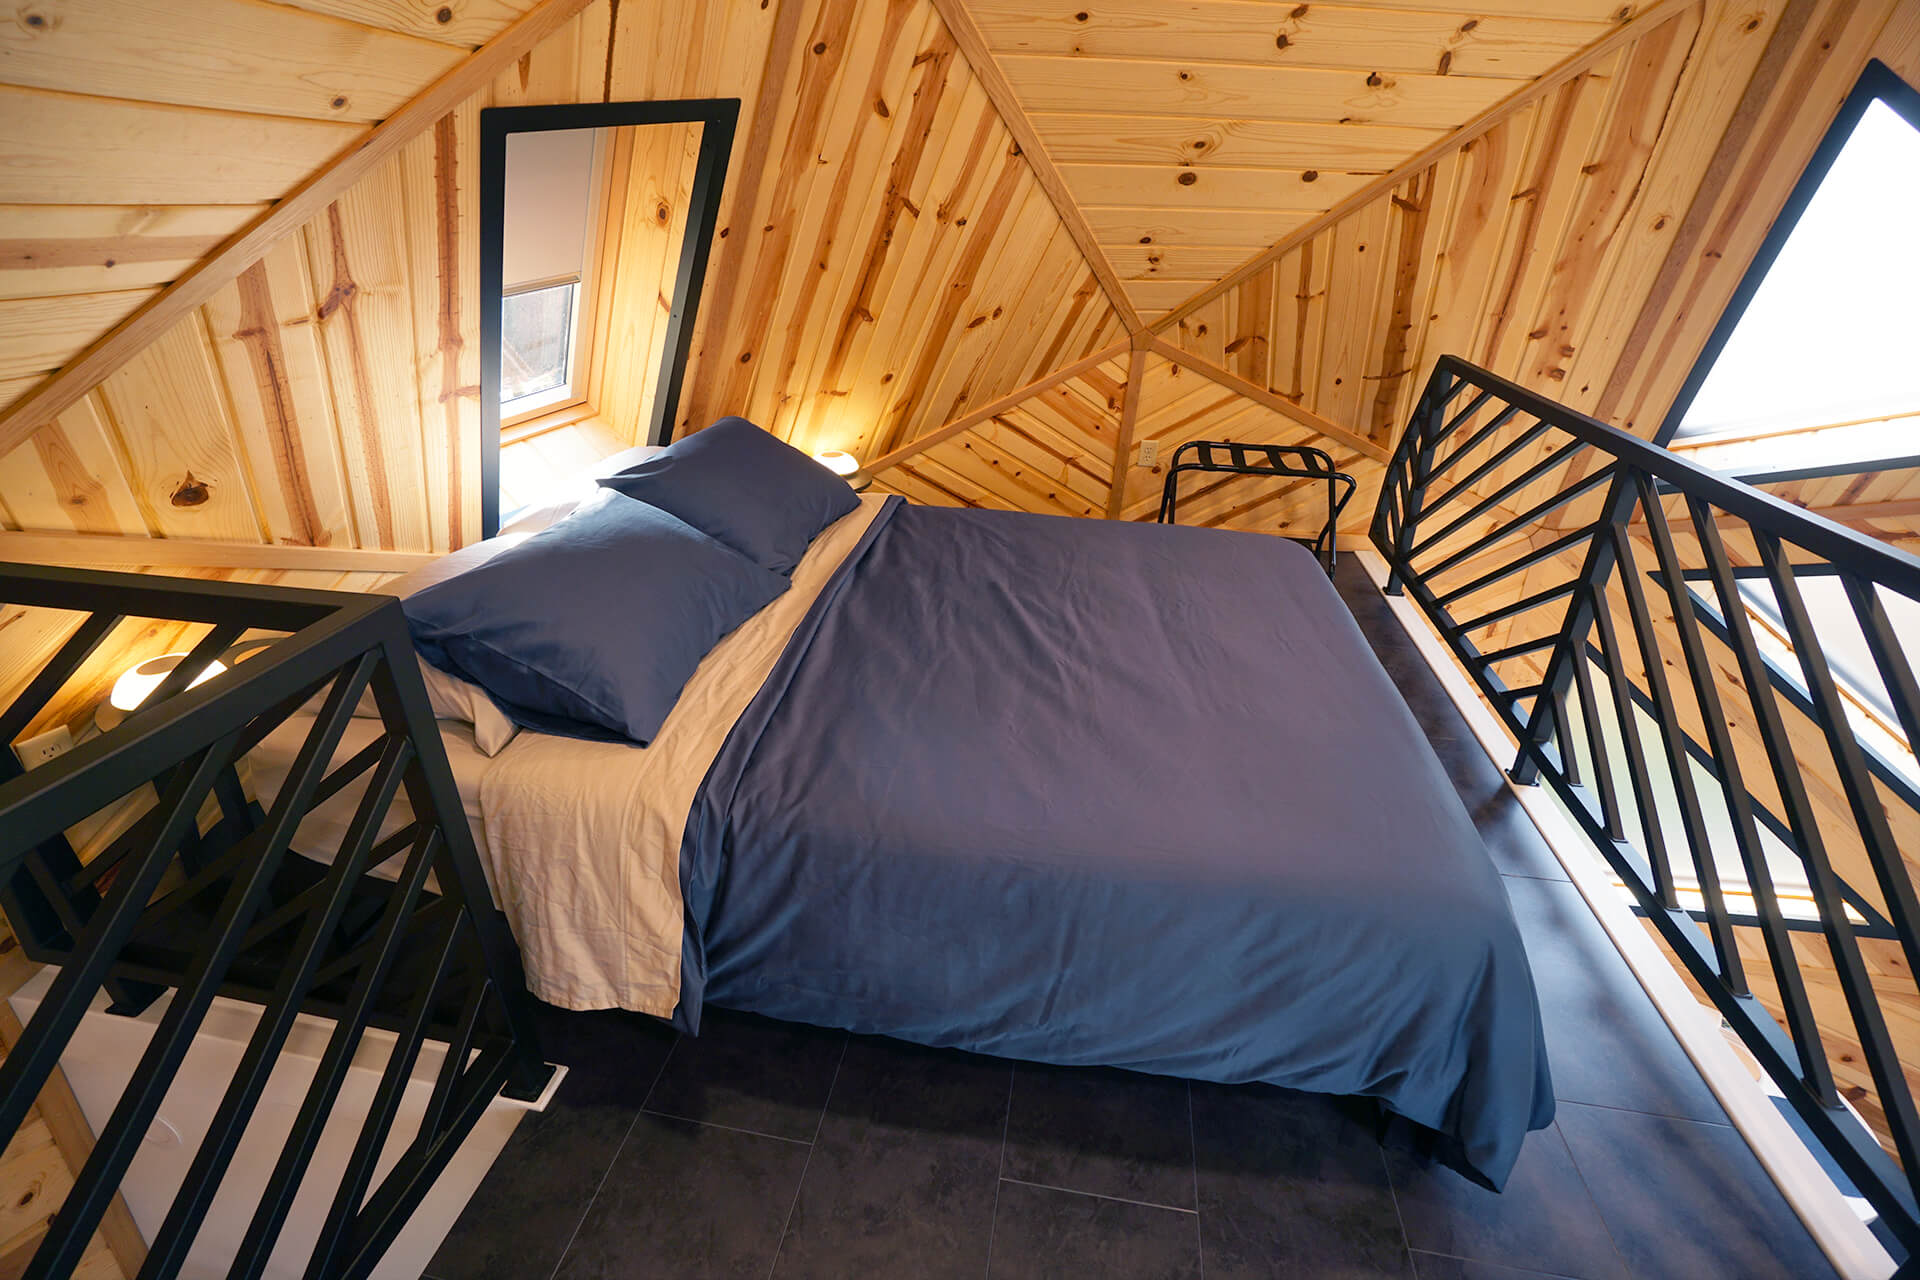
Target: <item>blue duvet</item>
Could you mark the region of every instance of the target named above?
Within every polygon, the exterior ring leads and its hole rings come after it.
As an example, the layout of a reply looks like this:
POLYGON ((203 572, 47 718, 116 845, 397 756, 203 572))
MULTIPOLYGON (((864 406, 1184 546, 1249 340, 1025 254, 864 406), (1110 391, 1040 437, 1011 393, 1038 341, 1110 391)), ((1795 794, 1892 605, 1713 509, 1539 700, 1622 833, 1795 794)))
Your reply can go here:
POLYGON ((1475 1172, 1502 1185, 1528 1131, 1551 1122, 1553 1103, 1533 981, 1503 886, 1437 757, 1313 557, 1278 538, 1195 529, 905 506, 895 501, 824 593, 715 762, 690 815, 681 864, 687 923, 680 1023, 697 1029, 702 1003, 1009 1057, 1372 1097, 1448 1137, 1475 1172))

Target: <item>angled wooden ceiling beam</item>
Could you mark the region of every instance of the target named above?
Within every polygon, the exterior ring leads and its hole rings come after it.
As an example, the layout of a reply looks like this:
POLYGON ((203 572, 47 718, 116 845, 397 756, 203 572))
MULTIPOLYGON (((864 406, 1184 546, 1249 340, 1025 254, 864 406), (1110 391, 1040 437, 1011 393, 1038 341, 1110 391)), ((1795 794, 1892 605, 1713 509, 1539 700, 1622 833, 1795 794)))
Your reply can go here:
POLYGON ((267 252, 272 245, 310 219, 414 137, 489 83, 496 75, 585 8, 591 0, 544 0, 439 78, 256 219, 0 415, 0 457, 5 455, 41 426, 52 420, 267 252))
POLYGON ((1357 210, 1386 195, 1415 174, 1481 136, 1523 109, 1585 72, 1603 58, 1702 1, 1698 0, 1661 0, 1484 111, 1466 123, 1266 249, 1151 324, 1155 333, 1164 332, 1210 301, 1256 275, 1288 253, 1357 210))
POLYGON ((1156 336, 1150 339, 1148 346, 1154 352, 1306 427, 1327 438, 1341 443, 1368 458, 1383 463, 1389 460, 1390 454, 1386 448, 1365 436, 1320 415, 1156 336))
POLYGON ((865 464, 865 469, 874 474, 898 464, 979 424, 1013 409, 1034 396, 1126 353, 1130 347, 1128 341, 1120 341, 1048 374, 912 440, 865 464))
POLYGON ((1144 323, 1080 208, 966 6, 965 0, 931 0, 1024 156, 1039 185, 1048 196, 1130 335, 1142 331, 1144 323))

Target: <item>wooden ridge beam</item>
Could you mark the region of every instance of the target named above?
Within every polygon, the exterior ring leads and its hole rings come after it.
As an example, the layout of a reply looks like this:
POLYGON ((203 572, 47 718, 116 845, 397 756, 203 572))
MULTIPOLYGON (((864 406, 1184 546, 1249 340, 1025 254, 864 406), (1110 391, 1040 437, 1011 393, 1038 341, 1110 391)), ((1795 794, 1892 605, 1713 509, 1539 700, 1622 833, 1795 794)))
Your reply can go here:
POLYGON ((94 534, 0 532, 0 562, 41 565, 264 569, 383 573, 403 573, 438 560, 438 554, 360 549, 257 544, 94 534))
POLYGON ((588 6, 591 0, 544 0, 410 100, 257 218, 0 414, 0 456, 4 456, 36 430, 59 415, 263 255, 279 240, 301 226, 409 141, 491 82, 494 76, 588 6))
POLYGON ((1127 295, 1123 284, 1014 91, 963 0, 931 0, 1026 160, 1042 190, 1046 193, 1129 334, 1140 332, 1146 325, 1127 295))
POLYGON ((1152 324, 1153 332, 1164 332, 1209 302, 1263 271, 1295 248, 1323 232, 1357 210, 1389 194, 1410 177, 1481 136, 1523 109, 1577 77, 1603 58, 1701 2, 1697 0, 1659 0, 1639 14, 1485 110, 1406 161, 1300 227, 1174 308, 1152 324))
POLYGON ((1062 382, 1067 381, 1127 352, 1130 342, 1121 340, 963 415, 898 447, 865 465, 867 471, 872 475, 898 464, 997 415, 1012 410, 1031 397, 1062 382))
POLYGON ((1182 366, 1211 380, 1225 388, 1281 414, 1329 439, 1335 440, 1377 462, 1386 463, 1390 458, 1390 452, 1364 435, 1324 417, 1156 336, 1149 340, 1149 349, 1182 366))

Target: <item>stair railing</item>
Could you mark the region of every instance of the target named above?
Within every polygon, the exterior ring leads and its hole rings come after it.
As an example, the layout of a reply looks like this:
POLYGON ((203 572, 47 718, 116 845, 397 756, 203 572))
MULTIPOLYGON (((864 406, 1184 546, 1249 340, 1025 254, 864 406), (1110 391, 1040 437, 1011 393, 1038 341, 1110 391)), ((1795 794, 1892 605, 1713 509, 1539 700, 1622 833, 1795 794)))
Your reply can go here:
POLYGON ((179 1192, 150 1243, 142 1278, 176 1275, 196 1238, 299 1013, 318 1014, 334 1023, 314 1076, 254 1209, 230 1274, 257 1277, 266 1267, 368 1029, 378 1027, 395 1036, 307 1266, 310 1277, 368 1275, 496 1094, 537 1099, 547 1080, 515 946, 491 901, 397 601, 389 597, 0 564, 0 607, 70 611, 81 619, 0 716, 0 902, 30 958, 60 968, 0 1070, 0 1133, 15 1133, 100 991, 127 1015, 167 998, 149 1045, 31 1261, 29 1277, 70 1275, 130 1166, 217 995, 258 1005, 258 1020, 179 1192), (206 628, 186 658, 124 722, 28 773, 5 748, 37 719, 121 624, 150 618, 206 628), (284 783, 266 811, 248 798, 235 763, 303 708, 315 713, 284 783), (423 1043, 447 1046, 417 1130, 383 1177, 375 1177, 423 1043), (359 803, 339 849, 291 851, 304 815, 354 785, 359 803), (91 860, 82 863, 66 831, 105 810, 145 808, 91 860), (338 762, 335 751, 364 695, 377 710, 382 732, 369 746, 338 762), (251 629, 281 634, 252 657, 197 685, 191 681, 251 629), (390 808, 403 793, 413 816, 393 834, 379 835, 390 808))
POLYGON ((1902 843, 1920 852, 1920 795, 1912 744, 1920 744, 1920 691, 1894 625, 1895 611, 1920 600, 1920 560, 1448 356, 1438 362, 1390 461, 1369 536, 1390 567, 1389 590, 1412 596, 1519 744, 1511 776, 1550 787, 1675 957, 1907 1253, 1920 1252, 1913 1173, 1920 1173, 1920 1116, 1882 996, 1912 1002, 1920 966, 1920 910, 1902 843))

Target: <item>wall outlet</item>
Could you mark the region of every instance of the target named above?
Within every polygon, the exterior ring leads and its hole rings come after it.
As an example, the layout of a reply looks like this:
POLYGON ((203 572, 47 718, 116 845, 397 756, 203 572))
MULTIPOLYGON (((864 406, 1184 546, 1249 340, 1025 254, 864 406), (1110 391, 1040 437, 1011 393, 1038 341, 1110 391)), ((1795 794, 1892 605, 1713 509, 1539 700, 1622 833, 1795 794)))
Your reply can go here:
POLYGON ((1136 462, 1136 466, 1147 468, 1153 467, 1157 463, 1159 454, 1159 441, 1154 439, 1146 439, 1138 442, 1136 462))
POLYGON ((70 730, 63 725, 46 733, 14 743, 13 749, 22 766, 29 770, 46 763, 68 752, 74 745, 70 730))

